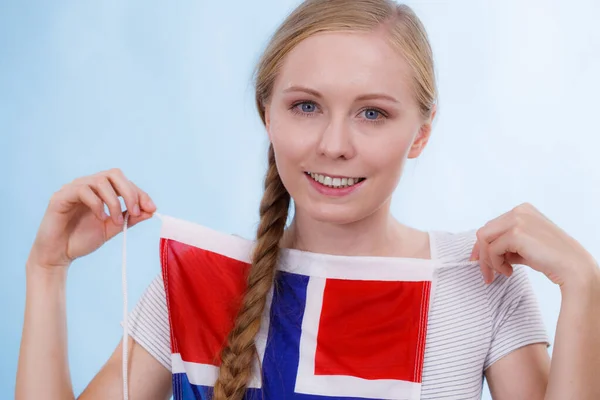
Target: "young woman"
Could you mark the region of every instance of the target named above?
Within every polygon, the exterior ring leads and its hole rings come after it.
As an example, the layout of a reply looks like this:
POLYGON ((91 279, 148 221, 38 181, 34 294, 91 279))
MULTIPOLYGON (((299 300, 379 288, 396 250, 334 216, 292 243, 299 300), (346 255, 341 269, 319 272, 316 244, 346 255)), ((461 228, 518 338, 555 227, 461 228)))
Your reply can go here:
MULTIPOLYGON (((594 378, 600 368, 600 275, 597 263, 584 248, 529 204, 522 204, 475 231, 458 233, 424 232, 399 223, 390 213, 390 199, 401 177, 405 161, 419 156, 430 138, 437 97, 431 49, 423 25, 409 8, 386 0, 310 0, 301 4, 278 28, 259 63, 256 76, 256 104, 271 143, 255 251, 243 305, 223 353, 214 399, 241 399, 245 392, 254 352, 253 340, 274 276, 280 248, 293 248, 315 253, 354 256, 379 256, 430 260, 441 256, 459 261, 479 260, 480 268, 451 269, 441 272, 429 319, 421 399, 480 399, 484 374, 495 400, 534 399, 600 399, 600 381, 594 378), (524 267, 536 269, 560 286, 563 298, 551 363, 546 349, 548 340, 524 267), (296 208, 292 224, 285 227, 291 197, 296 208)), ((123 198, 131 216, 129 226, 150 218, 157 209, 149 196, 116 169, 77 179, 63 187, 52 197, 27 262, 27 301, 16 389, 17 399, 73 399, 66 349, 65 284, 68 267, 74 259, 87 255, 118 234, 124 224, 118 196, 123 198), (105 204, 110 211, 110 219, 104 212, 105 204)), ((169 326, 162 279, 156 278, 132 314, 129 368, 129 390, 133 399, 167 399, 171 394, 169 326)), ((117 399, 122 397, 120 345, 79 398, 84 399, 117 399)))

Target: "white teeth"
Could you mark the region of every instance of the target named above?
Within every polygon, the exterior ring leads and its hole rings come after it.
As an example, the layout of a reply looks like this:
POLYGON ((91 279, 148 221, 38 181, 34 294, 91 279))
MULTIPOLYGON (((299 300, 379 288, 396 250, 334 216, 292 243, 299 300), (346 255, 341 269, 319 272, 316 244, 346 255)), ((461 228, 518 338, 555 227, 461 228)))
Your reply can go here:
POLYGON ((315 173, 306 173, 314 180, 326 186, 335 188, 348 187, 353 185, 359 182, 360 178, 341 178, 337 177, 335 178, 328 176, 315 173))

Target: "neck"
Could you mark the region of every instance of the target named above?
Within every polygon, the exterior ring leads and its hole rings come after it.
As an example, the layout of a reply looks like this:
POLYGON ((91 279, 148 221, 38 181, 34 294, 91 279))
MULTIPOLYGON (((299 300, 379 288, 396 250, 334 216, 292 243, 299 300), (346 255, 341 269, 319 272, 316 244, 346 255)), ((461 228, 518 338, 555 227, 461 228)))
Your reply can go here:
POLYGON ((342 224, 318 221, 311 218, 301 210, 296 210, 293 222, 285 233, 282 240, 282 247, 292 248, 316 253, 357 256, 401 256, 415 250, 414 245, 408 244, 409 228, 402 225, 391 215, 389 202, 371 215, 358 221, 342 224))

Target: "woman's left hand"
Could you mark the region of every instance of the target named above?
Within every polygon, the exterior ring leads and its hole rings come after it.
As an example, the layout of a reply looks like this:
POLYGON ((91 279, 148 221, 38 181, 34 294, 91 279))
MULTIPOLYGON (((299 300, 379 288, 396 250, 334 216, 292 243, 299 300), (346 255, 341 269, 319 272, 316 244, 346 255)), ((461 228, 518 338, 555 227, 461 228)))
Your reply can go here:
POLYGON ((490 221, 477 231, 477 240, 471 256, 471 260, 480 260, 481 270, 486 283, 491 283, 494 279, 494 271, 507 276, 511 276, 513 269, 512 264, 523 264, 543 273, 553 282, 562 287, 567 283, 574 281, 582 283, 599 278, 599 269, 598 264, 591 254, 585 250, 583 246, 551 221, 529 203, 523 203, 510 211, 490 221))

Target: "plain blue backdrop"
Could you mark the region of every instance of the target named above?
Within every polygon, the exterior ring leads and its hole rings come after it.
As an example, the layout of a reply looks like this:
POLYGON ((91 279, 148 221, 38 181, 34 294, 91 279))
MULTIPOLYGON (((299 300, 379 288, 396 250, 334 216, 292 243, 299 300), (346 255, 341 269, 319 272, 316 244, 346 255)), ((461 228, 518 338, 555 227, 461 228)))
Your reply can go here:
MULTIPOLYGON (((3 322, 0 328, 0 391, 4 399, 13 396, 25 298, 24 263, 51 194, 73 178, 117 166, 154 198, 160 212, 251 238, 256 227, 268 142, 253 105, 252 70, 269 36, 297 1, 267 0, 223 2, 94 1, 0 1, 0 172, 0 211, 2 215, 0 301, 3 322)), ((393 212, 401 221, 419 228, 457 231, 474 228, 528 200, 587 247, 597 259, 600 255, 600 176, 598 114, 600 29, 593 27, 600 12, 600 4, 594 0, 557 1, 481 0, 437 1, 408 1, 426 25, 434 49, 440 93, 440 111, 429 146, 417 161, 410 160, 394 199, 393 212)), ((121 337, 121 237, 75 263, 69 272, 68 295, 69 356, 75 392, 79 394, 109 356, 121 337)), ((159 220, 153 219, 130 230, 128 240, 130 307, 159 270, 158 251, 159 220)), ((530 273, 552 340, 560 306, 560 292, 543 275, 530 273)))

